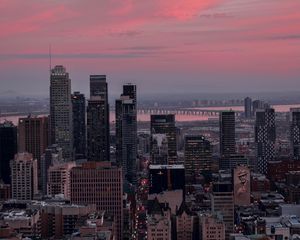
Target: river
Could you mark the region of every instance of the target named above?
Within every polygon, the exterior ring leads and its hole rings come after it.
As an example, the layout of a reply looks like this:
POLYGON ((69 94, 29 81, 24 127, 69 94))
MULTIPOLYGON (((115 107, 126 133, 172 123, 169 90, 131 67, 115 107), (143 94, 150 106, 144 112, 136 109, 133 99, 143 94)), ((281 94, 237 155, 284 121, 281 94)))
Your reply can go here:
MULTIPOLYGON (((176 117, 176 121, 178 122, 193 121, 203 121, 214 118, 218 118, 215 116, 211 116, 191 115, 185 115, 177 114, 176 117)), ((245 110, 243 106, 228 106, 224 107, 210 107, 190 108, 191 109, 196 109, 215 110, 226 110, 241 111, 245 110)), ((271 106, 275 109, 276 112, 289 112, 291 107, 292 108, 300 108, 300 104, 294 104, 290 105, 275 105, 271 106)), ((18 119, 22 117, 26 117, 26 115, 21 115, 17 116, 9 116, 1 117, 0 122, 2 122, 6 120, 11 121, 15 124, 19 123, 18 122, 18 119)), ((150 121, 150 114, 138 114, 138 121, 150 121)), ((115 121, 115 114, 114 112, 110 112, 110 121, 113 122, 115 121)))

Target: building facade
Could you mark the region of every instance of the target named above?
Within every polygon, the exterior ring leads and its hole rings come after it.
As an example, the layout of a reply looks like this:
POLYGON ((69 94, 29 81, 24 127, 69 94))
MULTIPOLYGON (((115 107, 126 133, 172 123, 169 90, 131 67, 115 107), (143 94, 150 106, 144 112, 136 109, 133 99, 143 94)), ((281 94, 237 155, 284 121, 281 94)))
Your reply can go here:
POLYGON ((124 175, 127 180, 132 183, 136 183, 137 151, 137 120, 136 97, 136 85, 123 85, 123 93, 120 98, 121 99, 116 100, 116 159, 118 164, 123 167, 124 175))
POLYGON ((71 202, 78 204, 96 204, 97 210, 101 210, 113 215, 115 223, 116 229, 116 240, 122 240, 123 222, 123 185, 122 170, 121 168, 112 166, 110 162, 88 162, 79 166, 72 168, 71 173, 71 202))
POLYGON ((232 184, 230 183, 214 183, 213 185, 212 202, 212 210, 214 214, 220 214, 225 225, 225 239, 227 240, 229 239, 229 235, 234 232, 234 197, 233 193, 232 184))
POLYGON ((244 112, 245 118, 251 118, 253 116, 252 113, 253 112, 252 109, 252 99, 250 97, 246 97, 244 100, 244 112))
POLYGON ((87 115, 87 157, 88 161, 110 161, 110 140, 109 109, 107 88, 106 75, 90 75, 90 99, 88 100, 87 115))
POLYGON ((32 200, 34 196, 38 191, 38 187, 37 164, 37 160, 33 158, 32 154, 25 152, 16 154, 14 159, 10 161, 11 169, 11 179, 12 197, 13 199, 22 200, 32 200))
POLYGON ((63 66, 59 65, 54 67, 51 71, 50 78, 50 117, 51 139, 51 144, 58 144, 63 150, 63 155, 65 160, 68 161, 72 160, 73 154, 73 122, 72 113, 71 90, 71 79, 69 78, 69 74, 63 66))
MULTIPOLYGON (((172 164, 176 164, 177 160, 177 136, 175 122, 175 115, 173 114, 169 114, 167 115, 151 115, 151 136, 155 134, 166 134, 167 138, 168 146, 168 163, 166 163, 170 165, 172 164)), ((152 136, 151 139, 151 143, 150 147, 151 155, 151 161, 154 161, 153 152, 153 141, 152 136)))
POLYGON ((300 109, 293 109, 291 112, 291 123, 290 136, 292 151, 292 155, 294 160, 300 160, 300 109))
POLYGON ((212 169, 212 148, 210 142, 206 140, 204 136, 198 135, 186 135, 185 138, 185 145, 184 149, 185 161, 184 165, 185 167, 186 181, 192 183, 196 183, 201 174, 209 173, 212 169))
POLYGON ((49 167, 48 171, 47 190, 47 195, 52 196, 58 195, 61 194, 63 195, 65 199, 70 199, 70 172, 72 168, 76 166, 76 162, 67 162, 69 163, 55 164, 54 165, 49 167))
POLYGON ((73 134, 74 142, 75 158, 78 159, 84 159, 86 156, 86 100, 84 95, 79 92, 74 92, 71 97, 72 101, 73 117, 73 134))
POLYGON ((0 179, 6 184, 10 184, 11 182, 10 171, 11 173, 10 166, 10 161, 15 158, 14 157, 17 152, 17 127, 12 124, 14 123, 10 122, 5 122, 1 124, 0 125, 0 179))
POLYGON ((19 147, 18 152, 27 152, 32 154, 34 159, 37 159, 38 169, 39 189, 41 189, 41 158, 49 144, 49 130, 48 117, 40 117, 30 115, 26 118, 20 118, 18 126, 19 138, 19 147))
POLYGON ((220 155, 221 157, 230 155, 235 154, 236 151, 235 146, 235 112, 233 111, 227 111, 225 112, 221 112, 220 115, 219 123, 220 131, 220 155))
POLYGON ((260 173, 266 174, 268 171, 268 163, 275 160, 275 145, 276 137, 275 116, 275 112, 273 108, 268 108, 264 110, 259 110, 256 112, 255 133, 256 152, 257 160, 257 166, 260 173))

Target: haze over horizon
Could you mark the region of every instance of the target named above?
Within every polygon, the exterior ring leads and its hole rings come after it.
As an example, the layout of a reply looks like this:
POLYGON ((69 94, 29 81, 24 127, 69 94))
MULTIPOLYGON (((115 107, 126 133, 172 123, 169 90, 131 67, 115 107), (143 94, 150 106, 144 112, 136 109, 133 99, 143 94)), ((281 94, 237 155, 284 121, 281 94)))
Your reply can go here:
POLYGON ((267 92, 300 90, 300 70, 299 66, 300 54, 300 2, 291 0, 246 0, 172 0, 158 1, 115 0, 102 2, 94 0, 88 2, 77 0, 48 1, 30 0, 24 1, 0 0, 1 15, 0 78, 2 92, 11 90, 25 94, 46 95, 49 90, 49 43, 52 47, 52 65, 64 65, 72 78, 72 89, 88 93, 90 74, 107 74, 110 92, 114 95, 120 92, 122 83, 131 82, 137 84, 140 93, 189 92, 251 92, 260 91, 267 92))

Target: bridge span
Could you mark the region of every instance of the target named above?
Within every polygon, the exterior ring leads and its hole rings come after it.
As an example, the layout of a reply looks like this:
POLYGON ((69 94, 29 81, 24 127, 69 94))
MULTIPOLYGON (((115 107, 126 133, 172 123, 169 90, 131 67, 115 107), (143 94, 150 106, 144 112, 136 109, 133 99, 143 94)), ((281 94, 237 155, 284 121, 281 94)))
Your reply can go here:
MULTIPOLYGON (((209 116, 218 116, 220 112, 222 112, 225 110, 218 110, 202 109, 182 108, 174 109, 176 108, 138 108, 138 114, 167 114, 186 115, 190 115, 209 116)), ((237 117, 241 116, 243 112, 241 111, 235 111, 235 113, 237 117)))

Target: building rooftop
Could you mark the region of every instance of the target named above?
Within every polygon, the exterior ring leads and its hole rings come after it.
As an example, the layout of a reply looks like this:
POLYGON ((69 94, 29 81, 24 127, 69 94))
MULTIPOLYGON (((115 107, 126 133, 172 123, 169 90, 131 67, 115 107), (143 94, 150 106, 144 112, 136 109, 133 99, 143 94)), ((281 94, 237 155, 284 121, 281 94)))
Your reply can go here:
POLYGON ((151 165, 150 164, 149 169, 184 169, 184 165, 180 165, 182 164, 178 165, 151 165))

